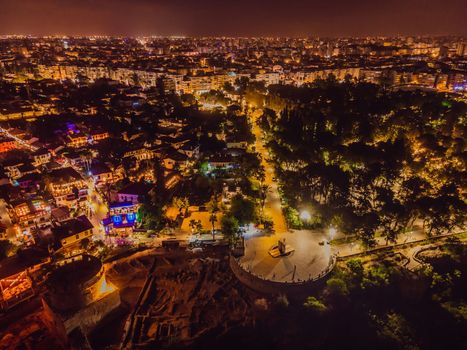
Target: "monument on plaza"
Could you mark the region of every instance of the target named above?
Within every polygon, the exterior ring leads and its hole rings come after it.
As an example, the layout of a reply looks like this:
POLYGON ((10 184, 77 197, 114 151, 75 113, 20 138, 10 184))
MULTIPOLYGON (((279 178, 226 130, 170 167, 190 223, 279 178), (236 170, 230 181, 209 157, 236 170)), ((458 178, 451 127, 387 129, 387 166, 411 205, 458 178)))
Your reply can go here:
POLYGON ((296 250, 291 246, 286 244, 286 242, 285 238, 278 240, 278 244, 274 246, 269 250, 269 254, 274 258, 276 258, 289 255, 290 254, 296 250))
POLYGON ((285 238, 282 240, 278 240, 278 249, 281 255, 285 254, 286 250, 285 238))

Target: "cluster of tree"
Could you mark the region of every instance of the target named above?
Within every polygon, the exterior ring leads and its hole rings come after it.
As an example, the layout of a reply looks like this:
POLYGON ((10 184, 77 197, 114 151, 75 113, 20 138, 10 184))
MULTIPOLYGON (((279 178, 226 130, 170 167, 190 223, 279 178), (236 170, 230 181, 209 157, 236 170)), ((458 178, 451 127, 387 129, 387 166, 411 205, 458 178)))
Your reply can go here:
POLYGON ((229 213, 232 216, 237 220, 240 225, 248 224, 256 220, 256 212, 255 203, 251 200, 247 198, 240 194, 236 194, 231 200, 231 204, 230 208, 229 213))
POLYGON ((8 240, 0 240, 0 261, 15 253, 16 249, 16 247, 8 240))
POLYGON ((319 294, 310 296, 305 300, 303 306, 312 315, 321 319, 341 315, 343 311, 348 315, 354 315, 359 314, 360 318, 367 319, 378 334, 378 338, 386 338, 392 345, 399 344, 404 344, 414 341, 412 337, 407 335, 411 327, 402 314, 394 313, 385 310, 386 304, 381 303, 381 299, 390 295, 393 299, 389 298, 387 304, 397 303, 398 281, 403 278, 399 269, 387 262, 375 264, 371 263, 364 263, 358 259, 352 259, 337 267, 326 282, 325 288, 321 290, 319 294), (379 303, 379 308, 386 311, 373 310, 372 303, 379 303), (389 325, 394 325, 398 322, 398 326, 388 330, 389 325))
POLYGON ((296 208, 303 204, 314 206, 314 213, 322 224, 338 226, 345 232, 358 234, 364 242, 370 245, 374 242, 375 233, 379 231, 390 241, 395 241, 399 234, 412 227, 417 219, 421 220, 428 234, 440 234, 464 223, 466 205, 462 189, 466 186, 465 165, 465 149, 467 104, 452 99, 441 93, 388 91, 371 84, 350 82, 338 83, 331 78, 302 88, 274 87, 270 93, 278 100, 287 101, 278 116, 273 110, 266 109, 260 122, 268 137, 268 145, 273 154, 286 203, 296 208))
POLYGON ((203 94, 202 93, 199 99, 200 102, 208 104, 215 106, 219 106, 226 107, 230 104, 230 100, 224 96, 223 92, 218 90, 212 90, 208 92, 203 94))
POLYGON ((229 210, 225 212, 221 220, 221 230, 223 234, 231 243, 235 243, 241 235, 240 230, 240 226, 248 224, 255 221, 257 219, 256 206, 254 201, 245 196, 241 194, 236 194, 231 200, 231 204, 229 210))
POLYGON ((239 236, 239 223, 237 219, 233 216, 229 214, 222 216, 221 223, 221 230, 224 236, 228 239, 231 244, 233 244, 238 240, 239 236))
MULTIPOLYGON (((400 344, 404 344, 421 340, 411 332, 413 327, 426 327, 422 320, 437 315, 443 314, 445 319, 439 322, 440 331, 445 333, 447 322, 453 330, 465 327, 466 304, 465 295, 466 282, 463 276, 466 271, 465 259, 458 260, 443 252, 444 248, 440 252, 433 248, 432 253, 439 258, 422 259, 427 263, 415 273, 409 273, 400 267, 397 255, 388 256, 383 260, 377 263, 370 261, 365 262, 359 259, 351 259, 337 266, 326 283, 326 287, 317 295, 308 297, 304 304, 305 308, 321 316, 332 313, 340 315, 345 309, 349 314, 353 311, 365 312, 378 332, 378 335, 400 344), (420 319, 416 320, 417 315, 420 319)), ((465 255, 466 248, 460 241, 452 241, 447 244, 445 249, 453 249, 465 255)), ((438 339, 442 343, 444 339, 438 339)))
POLYGON ((152 230, 161 230, 164 226, 166 222, 163 213, 162 206, 151 202, 146 202, 148 203, 143 203, 140 207, 138 211, 138 216, 140 219, 142 225, 145 229, 152 230))
POLYGON ((245 100, 250 107, 260 108, 264 106, 267 91, 264 82, 257 81, 251 80, 245 76, 240 78, 235 81, 236 90, 240 96, 240 98, 245 100))
POLYGON ((148 230, 160 231, 167 225, 168 221, 165 215, 165 211, 166 207, 169 202, 169 198, 164 190, 162 183, 164 181, 158 181, 156 187, 156 191, 151 192, 143 198, 143 202, 140 206, 138 210, 138 215, 137 217, 139 222, 142 227, 148 230))

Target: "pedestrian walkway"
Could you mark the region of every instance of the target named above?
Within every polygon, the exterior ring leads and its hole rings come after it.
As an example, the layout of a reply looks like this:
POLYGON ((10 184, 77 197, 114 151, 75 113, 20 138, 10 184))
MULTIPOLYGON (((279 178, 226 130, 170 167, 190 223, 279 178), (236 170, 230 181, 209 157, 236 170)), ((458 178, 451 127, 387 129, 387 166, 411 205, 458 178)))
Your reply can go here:
POLYGON ((268 186, 268 192, 266 198, 264 210, 265 216, 271 218, 273 222, 273 227, 275 232, 282 233, 287 231, 287 226, 285 218, 283 214, 280 197, 278 190, 278 186, 275 180, 274 166, 268 161, 269 157, 269 152, 264 143, 262 129, 256 124, 262 112, 258 110, 251 113, 250 115, 252 127, 252 131, 255 137, 255 149, 261 156, 261 164, 264 168, 265 172, 265 176, 264 185, 268 186))
MULTIPOLYGON (((410 245, 417 245, 417 243, 422 244, 429 239, 422 230, 408 232, 397 239, 396 243, 390 244, 386 244, 385 240, 381 238, 377 239, 377 245, 369 249, 365 247, 358 241, 354 241, 333 245, 333 252, 340 258, 346 258, 379 251, 387 249, 401 249, 405 247, 410 247, 410 245)), ((458 231, 454 232, 451 232, 431 237, 434 240, 439 240, 448 237, 464 233, 464 231, 458 231)))

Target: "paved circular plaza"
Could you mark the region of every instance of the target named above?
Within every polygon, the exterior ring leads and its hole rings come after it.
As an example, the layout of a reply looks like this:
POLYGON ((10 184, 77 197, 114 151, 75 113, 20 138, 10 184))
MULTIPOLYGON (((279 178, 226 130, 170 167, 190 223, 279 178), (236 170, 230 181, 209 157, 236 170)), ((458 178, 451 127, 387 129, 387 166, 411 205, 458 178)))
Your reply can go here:
POLYGON ((316 278, 328 268, 331 258, 331 249, 329 244, 327 244, 328 236, 325 232, 305 230, 293 230, 281 233, 266 234, 257 230, 250 230, 244 235, 245 239, 245 254, 239 260, 240 266, 245 270, 263 279, 279 282, 301 282, 316 278), (269 252, 272 248, 278 244, 278 240, 283 240, 285 237, 285 244, 295 251, 289 254, 289 255, 273 258, 269 252))

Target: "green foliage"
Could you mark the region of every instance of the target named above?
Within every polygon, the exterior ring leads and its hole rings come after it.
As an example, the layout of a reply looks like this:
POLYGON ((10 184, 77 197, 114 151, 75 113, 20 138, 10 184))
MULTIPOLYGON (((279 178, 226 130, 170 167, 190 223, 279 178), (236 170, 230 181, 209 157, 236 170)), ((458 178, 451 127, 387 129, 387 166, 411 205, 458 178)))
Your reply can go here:
POLYGON ((238 238, 239 227, 239 223, 237 219, 233 216, 231 215, 224 215, 221 220, 221 228, 222 232, 227 239, 232 243, 236 242, 238 238))
POLYGON ((263 107, 265 99, 264 93, 267 92, 265 88, 264 83, 260 82, 249 82, 244 91, 245 91, 245 98, 248 104, 252 106, 252 107, 259 108, 263 107))
POLYGON ((209 170, 209 163, 206 161, 204 161, 200 163, 199 169, 200 173, 204 176, 206 176, 209 170))
POLYGON ((179 210, 183 212, 184 211, 188 209, 189 205, 189 201, 187 197, 178 197, 174 196, 172 200, 172 205, 179 210))
POLYGON ((355 258, 347 261, 346 265, 351 272, 353 276, 359 279, 361 279, 363 275, 364 271, 364 268, 361 260, 356 258, 355 258))
POLYGON ((213 211, 210 215, 209 220, 212 226, 212 231, 214 234, 215 224, 218 221, 217 216, 213 211))
POLYGON ((333 277, 326 281, 326 284, 329 292, 334 295, 343 296, 347 296, 349 293, 349 289, 348 289, 346 281, 342 279, 335 277, 333 277))
POLYGON ((165 222, 163 215, 162 207, 159 205, 155 205, 148 202, 141 205, 138 211, 138 216, 140 219, 144 228, 150 230, 160 230, 164 226, 165 222))
POLYGON ((206 93, 205 93, 200 96, 200 102, 207 103, 213 105, 227 106, 229 102, 229 101, 224 95, 221 91, 212 90, 206 93))
POLYGON ((273 227, 273 221, 271 217, 262 216, 261 219, 260 224, 263 224, 265 229, 272 229, 273 227))
POLYGON ((321 301, 315 297, 313 296, 309 296, 304 303, 304 306, 308 309, 321 314, 327 311, 327 306, 321 301))
POLYGON ((245 153, 242 157, 240 168, 243 176, 252 177, 256 177, 254 178, 260 179, 264 178, 264 170, 261 165, 260 156, 258 153, 245 153))
POLYGON ((189 223, 189 226, 194 233, 199 234, 201 233, 203 228, 200 220, 197 220, 191 219, 189 223))
POLYGON ((192 107, 197 105, 197 102, 195 96, 191 94, 182 94, 180 98, 183 105, 183 106, 188 107, 192 107))
POLYGON ((466 322, 467 320, 467 304, 464 302, 456 302, 451 301, 447 302, 444 302, 440 305, 457 319, 462 322, 466 322))
POLYGON ((393 312, 389 312, 387 315, 380 317, 372 315, 373 320, 377 328, 377 332, 380 337, 385 338, 397 344, 397 348, 400 348, 414 350, 418 349, 418 347, 414 341, 414 333, 408 321, 400 314, 393 312))
POLYGON ((297 210, 289 206, 285 206, 284 208, 284 212, 286 220, 289 226, 290 227, 294 229, 300 229, 303 227, 303 223, 300 218, 299 213, 297 210))
POLYGON ((232 198, 231 203, 230 214, 235 217, 239 224, 243 225, 244 224, 252 223, 255 219, 255 206, 254 202, 240 194, 237 194, 232 198))
POLYGON ((376 265, 371 267, 367 269, 361 283, 361 289, 371 289, 384 287, 389 285, 391 280, 392 272, 389 268, 381 264, 376 265))
MULTIPOLYGON (((292 207, 297 207, 301 203, 312 203, 324 226, 336 221, 342 231, 355 233, 368 246, 375 245, 375 232, 381 232, 388 242, 395 242, 398 236, 409 228, 417 218, 423 219, 428 234, 440 234, 461 225, 465 219, 466 204, 462 196, 461 180, 465 171, 462 141, 467 137, 464 125, 467 104, 458 100, 450 100, 447 104, 445 94, 421 92, 389 92, 375 85, 351 82, 337 83, 331 78, 301 88, 275 86, 270 89, 267 101, 281 101, 278 115, 267 109, 260 120, 260 124, 267 136, 270 150, 276 163, 277 175, 281 178, 286 202, 292 207)), ((292 210, 287 216, 290 224, 300 224, 292 210)))
POLYGON ((441 272, 434 269, 432 265, 425 265, 419 272, 422 277, 429 282, 432 295, 432 299, 439 301, 449 301, 456 292, 452 292, 459 288, 459 282, 462 286, 462 271, 455 269, 449 272, 441 272))
POLYGON ((2 260, 14 253, 15 247, 9 240, 0 240, 0 260, 2 260))

